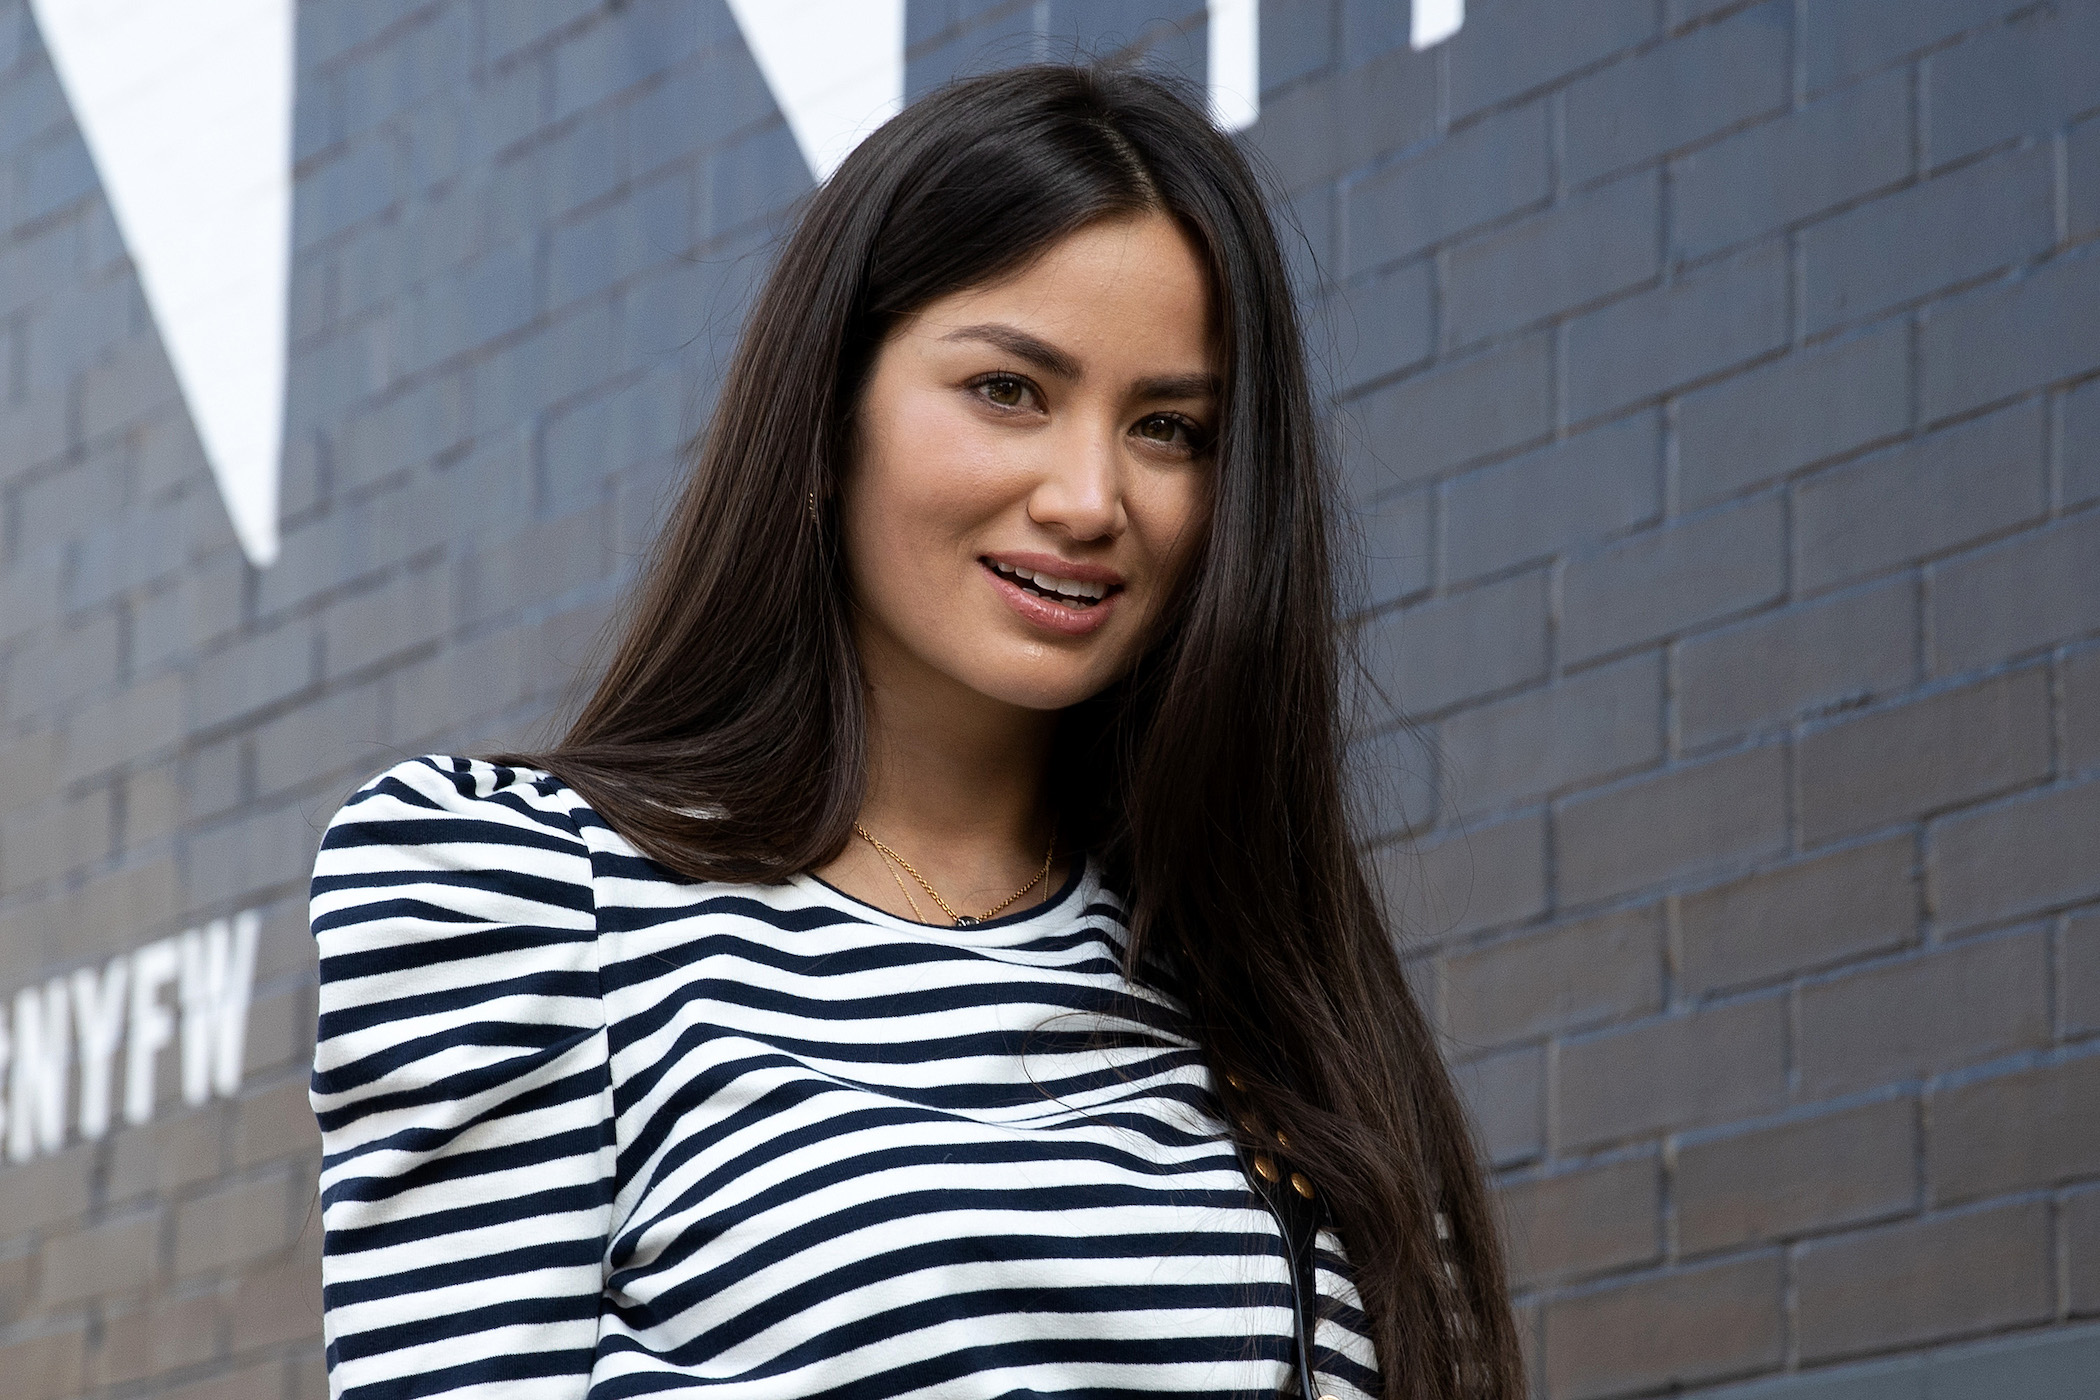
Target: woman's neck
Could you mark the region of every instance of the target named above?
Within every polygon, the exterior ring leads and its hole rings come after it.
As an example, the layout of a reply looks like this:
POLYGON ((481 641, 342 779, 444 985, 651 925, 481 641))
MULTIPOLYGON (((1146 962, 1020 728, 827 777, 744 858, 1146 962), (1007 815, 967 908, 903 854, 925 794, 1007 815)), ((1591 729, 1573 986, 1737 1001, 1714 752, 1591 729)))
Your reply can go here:
MULTIPOLYGON (((1002 912, 1011 913, 1039 902, 1056 886, 1057 868, 1042 876, 1054 829, 1046 798, 1046 768, 1058 716, 1001 702, 891 653, 888 648, 863 644, 869 775, 859 825, 931 884, 957 912, 979 916, 1036 877, 1036 885, 1002 912)), ((914 875, 857 834, 836 859, 816 873, 855 897, 906 917, 947 921, 914 875)))

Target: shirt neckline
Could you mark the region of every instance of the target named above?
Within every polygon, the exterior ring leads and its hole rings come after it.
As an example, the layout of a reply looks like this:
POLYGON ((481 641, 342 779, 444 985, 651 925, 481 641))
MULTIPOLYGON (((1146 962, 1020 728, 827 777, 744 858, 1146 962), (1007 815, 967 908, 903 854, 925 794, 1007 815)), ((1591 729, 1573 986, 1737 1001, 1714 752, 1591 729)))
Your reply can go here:
POLYGON ((988 933, 1000 934, 1061 916, 1068 919, 1082 912, 1089 901, 1079 896, 1095 883, 1092 863, 1083 853, 1077 856, 1061 885, 1042 902, 1022 911, 966 926, 918 922, 897 915, 850 894, 811 872, 798 872, 788 880, 812 897, 835 906, 843 904, 854 917, 882 926, 966 942, 988 933))

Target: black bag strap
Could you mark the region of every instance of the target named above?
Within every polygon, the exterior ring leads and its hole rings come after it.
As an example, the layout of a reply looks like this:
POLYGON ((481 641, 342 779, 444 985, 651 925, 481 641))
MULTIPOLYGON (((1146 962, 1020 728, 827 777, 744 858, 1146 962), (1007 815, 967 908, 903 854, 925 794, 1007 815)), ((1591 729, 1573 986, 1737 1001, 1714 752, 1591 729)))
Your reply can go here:
POLYGON ((1315 1268, 1315 1246, 1320 1223, 1320 1210, 1311 1180, 1276 1153, 1235 1139, 1236 1150, 1247 1180, 1277 1222, 1285 1244, 1291 1278, 1294 1333, 1293 1363, 1300 1396, 1307 1400, 1323 1400, 1315 1384, 1314 1348, 1316 1331, 1318 1291, 1315 1268))

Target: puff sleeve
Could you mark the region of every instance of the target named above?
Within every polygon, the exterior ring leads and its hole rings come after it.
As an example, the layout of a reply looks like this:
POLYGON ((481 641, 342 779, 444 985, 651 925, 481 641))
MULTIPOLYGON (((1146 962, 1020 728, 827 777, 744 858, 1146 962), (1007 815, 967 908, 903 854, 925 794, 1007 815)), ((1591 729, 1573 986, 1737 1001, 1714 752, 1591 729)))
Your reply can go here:
POLYGON ((613 1195, 614 1148, 607 1037, 600 988, 591 859, 577 824, 581 799, 547 775, 449 757, 401 763, 356 792, 328 826, 314 869, 310 910, 319 959, 319 1015, 310 1098, 321 1127, 324 1318, 331 1395, 349 1400, 498 1395, 525 1400, 582 1400, 590 1383, 613 1195))

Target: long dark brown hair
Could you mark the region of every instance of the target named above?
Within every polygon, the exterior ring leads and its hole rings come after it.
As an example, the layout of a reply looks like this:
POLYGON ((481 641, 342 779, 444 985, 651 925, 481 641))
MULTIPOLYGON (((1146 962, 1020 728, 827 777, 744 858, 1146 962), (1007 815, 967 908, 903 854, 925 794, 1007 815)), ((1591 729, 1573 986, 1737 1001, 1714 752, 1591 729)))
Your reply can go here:
POLYGON ((1329 490, 1293 300, 1261 189, 1247 162, 1172 81, 1128 69, 1030 66, 962 82, 919 101, 864 141, 810 199, 761 294, 601 680, 556 748, 529 760, 558 773, 637 849, 692 878, 764 883, 825 864, 843 848, 865 793, 864 699, 834 508, 854 408, 873 353, 900 320, 945 294, 995 281, 1093 220, 1155 211, 1176 219, 1207 257, 1224 380, 1209 534, 1169 617, 1127 677, 1062 717, 1051 777, 1063 840, 1084 846, 1128 906, 1133 971, 1169 963, 1213 1067, 1244 1082, 1244 1108, 1288 1132, 1294 1156, 1319 1182, 1352 1259, 1390 1400, 1515 1400, 1523 1389, 1501 1255, 1466 1116, 1413 994, 1349 821, 1329 490))

